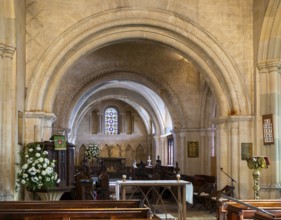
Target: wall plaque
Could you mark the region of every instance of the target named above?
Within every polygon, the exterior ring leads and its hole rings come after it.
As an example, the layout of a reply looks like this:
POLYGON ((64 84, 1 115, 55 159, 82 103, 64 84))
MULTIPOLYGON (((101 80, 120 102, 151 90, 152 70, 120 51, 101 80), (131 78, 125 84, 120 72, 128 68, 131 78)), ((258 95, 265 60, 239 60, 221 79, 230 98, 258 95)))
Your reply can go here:
POLYGON ((264 115, 262 116, 263 132, 263 138, 265 146, 267 144, 274 144, 274 138, 273 123, 273 119, 272 114, 268 114, 270 115, 264 115))

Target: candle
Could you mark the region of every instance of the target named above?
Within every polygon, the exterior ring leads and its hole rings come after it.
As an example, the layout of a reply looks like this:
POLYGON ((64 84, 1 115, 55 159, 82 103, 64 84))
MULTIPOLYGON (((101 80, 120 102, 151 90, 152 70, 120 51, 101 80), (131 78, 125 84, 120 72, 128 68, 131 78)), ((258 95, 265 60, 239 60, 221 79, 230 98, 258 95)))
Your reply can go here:
POLYGON ((126 175, 122 175, 122 176, 124 183, 126 179, 126 175))

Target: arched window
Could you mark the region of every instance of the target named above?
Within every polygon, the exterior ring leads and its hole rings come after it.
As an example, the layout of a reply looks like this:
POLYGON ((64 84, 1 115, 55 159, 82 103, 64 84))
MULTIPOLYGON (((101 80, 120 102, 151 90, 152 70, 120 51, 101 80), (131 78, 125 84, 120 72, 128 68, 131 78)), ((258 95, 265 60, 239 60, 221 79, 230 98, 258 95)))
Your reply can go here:
POLYGON ((110 108, 106 108, 105 113, 105 134, 118 134, 118 113, 117 109, 113 107, 108 107, 110 108))

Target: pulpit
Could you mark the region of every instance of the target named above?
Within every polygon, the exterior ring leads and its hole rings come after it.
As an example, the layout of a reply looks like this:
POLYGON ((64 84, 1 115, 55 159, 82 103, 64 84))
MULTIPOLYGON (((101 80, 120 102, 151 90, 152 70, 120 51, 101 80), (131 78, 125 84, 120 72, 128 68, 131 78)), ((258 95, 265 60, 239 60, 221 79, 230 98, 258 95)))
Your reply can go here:
POLYGON ((45 141, 40 143, 41 147, 42 145, 47 152, 48 150, 48 158, 56 160, 56 165, 55 170, 57 171, 59 179, 61 180, 59 184, 59 188, 69 188, 73 186, 74 180, 74 171, 75 173, 74 161, 75 145, 74 145, 70 143, 66 142, 66 149, 62 150, 56 150, 54 141, 45 141))

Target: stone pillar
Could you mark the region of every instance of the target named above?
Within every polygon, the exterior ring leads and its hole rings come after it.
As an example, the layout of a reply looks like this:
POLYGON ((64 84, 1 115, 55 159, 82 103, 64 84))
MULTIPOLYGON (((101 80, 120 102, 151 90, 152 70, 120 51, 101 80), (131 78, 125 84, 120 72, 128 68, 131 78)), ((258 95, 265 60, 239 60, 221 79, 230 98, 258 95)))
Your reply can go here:
POLYGON ((234 184, 236 197, 240 198, 240 195, 244 195, 245 198, 248 198, 247 195, 251 195, 252 191, 252 178, 250 169, 248 169, 246 160, 242 160, 241 155, 241 143, 247 143, 252 144, 253 148, 255 148, 255 143, 253 143, 253 116, 230 116, 228 117, 219 119, 215 121, 217 134, 216 135, 217 139, 216 140, 217 166, 217 184, 219 189, 227 185, 231 185, 232 181, 230 177, 235 180, 234 184))
POLYGON ((103 113, 102 115, 99 111, 99 113, 97 113, 99 122, 97 123, 99 124, 98 133, 101 134, 103 133, 103 123, 104 125, 103 120, 103 113))
POLYGON ((174 161, 175 163, 178 162, 178 165, 181 173, 186 173, 187 160, 186 157, 186 148, 185 150, 186 142, 186 131, 184 130, 172 130, 172 132, 174 140, 174 161))
POLYGON ((38 112, 25 112, 25 122, 26 126, 25 139, 26 143, 28 143, 36 141, 42 141, 49 140, 52 134, 52 130, 49 128, 51 128, 54 121, 56 120, 56 116, 52 113, 38 112))
POLYGON ((134 130, 133 124, 134 126, 134 120, 133 113, 131 111, 127 111, 126 113, 126 117, 125 121, 126 125, 125 131, 127 135, 128 134, 129 135, 133 133, 133 128, 134 130))
POLYGON ((14 1, 0 1, 0 73, 0 143, 0 169, 2 173, 0 180, 0 200, 13 200, 15 195, 15 161, 17 142, 17 124, 16 88, 16 62, 15 53, 16 49, 15 47, 16 43, 14 5, 14 1))
POLYGON ((200 136, 200 142, 202 146, 200 149, 200 151, 202 155, 202 161, 204 161, 201 166, 202 166, 203 173, 209 175, 217 175, 211 172, 216 170, 216 167, 212 167, 212 162, 211 158, 213 157, 215 158, 215 134, 215 129, 213 128, 208 128, 206 129, 201 129, 200 136))
POLYGON ((127 132, 125 131, 126 125, 125 127, 126 121, 126 114, 122 112, 119 116, 120 116, 119 119, 120 117, 119 127, 119 131, 117 131, 121 134, 125 134, 127 132))
POLYGON ((280 116, 280 105, 281 87, 280 83, 281 63, 280 61, 266 61, 258 64, 259 74, 258 76, 260 80, 258 95, 259 93, 259 104, 258 108, 261 110, 258 113, 259 120, 257 126, 261 129, 257 129, 259 140, 258 138, 258 142, 260 146, 259 153, 261 155, 268 156, 270 161, 270 165, 268 169, 261 170, 261 198, 265 198, 274 199, 280 197, 280 193, 281 185, 280 187, 281 175, 280 161, 281 157, 280 152, 281 151, 280 130, 281 117, 280 116), (271 113, 273 116, 273 129, 275 137, 274 138, 274 144, 265 145, 263 144, 262 121, 262 115, 266 115, 271 113))
POLYGON ((162 165, 168 165, 168 160, 167 162, 168 154, 167 148, 168 150, 167 138, 166 136, 162 136, 161 134, 160 138, 161 142, 161 154, 159 154, 161 161, 162 165))
POLYGON ((163 157, 163 153, 164 155, 163 150, 162 141, 160 135, 154 135, 153 137, 155 145, 156 146, 157 146, 155 149, 155 153, 156 157, 159 156, 160 156, 160 160, 162 161, 163 157))
POLYGON ((17 126, 16 117, 17 112, 16 107, 16 73, 13 62, 13 58, 15 50, 15 47, 7 45, 0 44, 0 72, 1 76, 0 89, 1 89, 0 96, 0 158, 0 169, 4 172, 0 180, 0 200, 13 200, 15 184, 14 183, 14 169, 10 165, 15 163, 15 152, 17 140, 17 134, 16 130, 17 126))
POLYGON ((99 120, 99 116, 97 111, 95 110, 93 110, 91 116, 92 116, 90 121, 91 129, 91 133, 94 134, 98 134, 99 130, 99 125, 100 127, 99 122, 100 122, 99 120))

